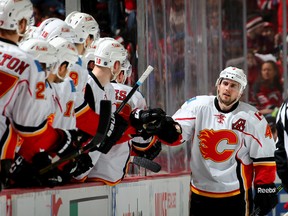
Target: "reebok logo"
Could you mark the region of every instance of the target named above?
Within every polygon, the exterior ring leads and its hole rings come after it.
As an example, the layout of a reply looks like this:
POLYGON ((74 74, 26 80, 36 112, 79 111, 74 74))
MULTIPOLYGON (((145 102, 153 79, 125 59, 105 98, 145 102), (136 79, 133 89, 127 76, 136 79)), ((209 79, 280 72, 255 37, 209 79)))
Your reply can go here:
POLYGON ((260 193, 265 193, 269 194, 272 193, 276 193, 276 188, 275 187, 273 188, 263 188, 259 187, 258 189, 257 187, 257 192, 260 193))

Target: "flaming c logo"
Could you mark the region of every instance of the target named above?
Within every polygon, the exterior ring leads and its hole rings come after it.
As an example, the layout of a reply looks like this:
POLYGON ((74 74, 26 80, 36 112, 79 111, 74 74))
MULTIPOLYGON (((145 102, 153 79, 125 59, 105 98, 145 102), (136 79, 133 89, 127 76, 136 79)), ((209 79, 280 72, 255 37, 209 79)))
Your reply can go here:
POLYGON ((222 142, 226 142, 226 145, 236 145, 238 142, 237 136, 233 131, 229 130, 221 130, 217 131, 205 129, 205 130, 200 131, 198 137, 200 141, 199 144, 200 151, 204 159, 208 160, 209 159, 210 159, 216 162, 222 162, 227 160, 233 154, 234 150, 235 149, 225 149, 220 152, 219 152, 217 148, 220 143, 222 142))

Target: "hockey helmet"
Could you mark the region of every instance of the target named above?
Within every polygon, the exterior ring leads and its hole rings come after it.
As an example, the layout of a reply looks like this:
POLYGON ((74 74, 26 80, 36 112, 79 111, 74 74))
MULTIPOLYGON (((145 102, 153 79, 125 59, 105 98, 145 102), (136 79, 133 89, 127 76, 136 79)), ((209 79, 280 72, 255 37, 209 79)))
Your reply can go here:
POLYGON ((73 43, 75 43, 77 36, 73 28, 67 24, 67 23, 62 20, 58 18, 49 18, 45 20, 44 20, 34 33, 34 37, 46 40, 50 40, 52 38, 56 36, 59 36, 68 40, 73 43))
POLYGON ((86 38, 87 40, 88 35, 93 35, 94 39, 95 40, 96 40, 100 37, 100 33, 99 26, 95 19, 90 15, 89 14, 76 11, 72 11, 66 18, 65 21, 67 24, 73 28, 77 36, 75 43, 81 43, 79 44, 85 43, 86 38))
POLYGON ((47 77, 51 72, 53 73, 57 70, 58 60, 56 54, 57 54, 57 50, 50 44, 46 41, 39 39, 31 38, 24 41, 19 44, 20 49, 28 53, 41 63, 45 64, 46 68, 47 69, 45 69, 47 77))
POLYGON ((12 0, 0 0, 0 27, 1 29, 14 30, 18 30, 18 24, 20 20, 25 19, 27 20, 27 26, 35 24, 34 23, 33 10, 33 6, 30 0, 16 0, 18 1, 12 0))
POLYGON ((220 84, 220 82, 224 79, 229 79, 235 81, 239 83, 241 87, 240 88, 240 92, 242 93, 246 87, 247 83, 247 79, 245 74, 243 70, 235 67, 230 66, 221 71, 219 77, 216 82, 216 86, 220 84))
POLYGON ((50 39, 49 42, 52 46, 56 48, 57 52, 57 56, 59 63, 67 62, 69 63, 68 68, 70 68, 77 62, 78 58, 78 54, 76 46, 73 43, 66 39, 61 37, 56 36, 56 37, 50 39))
POLYGON ((107 37, 105 38, 101 38, 97 41, 95 51, 94 53, 95 57, 95 64, 99 66, 105 67, 109 67, 109 68, 113 67, 115 62, 119 61, 121 65, 127 57, 127 52, 125 48, 119 42, 112 38, 107 37))

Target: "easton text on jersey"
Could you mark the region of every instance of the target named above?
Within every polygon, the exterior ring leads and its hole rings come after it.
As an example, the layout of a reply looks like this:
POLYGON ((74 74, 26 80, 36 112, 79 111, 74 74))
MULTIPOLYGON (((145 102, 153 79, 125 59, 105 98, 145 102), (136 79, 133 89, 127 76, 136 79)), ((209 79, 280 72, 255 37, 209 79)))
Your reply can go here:
POLYGON ((20 74, 20 75, 24 72, 27 67, 29 67, 29 64, 17 58, 5 53, 0 52, 0 66, 6 66, 8 69, 13 70, 15 71, 13 72, 20 74))

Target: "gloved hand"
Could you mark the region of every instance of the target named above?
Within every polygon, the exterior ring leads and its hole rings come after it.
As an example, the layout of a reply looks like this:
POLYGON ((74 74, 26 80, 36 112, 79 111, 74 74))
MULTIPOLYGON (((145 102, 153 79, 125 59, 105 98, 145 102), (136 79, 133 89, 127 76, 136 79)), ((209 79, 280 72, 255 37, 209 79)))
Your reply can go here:
POLYGON ((144 139, 147 139, 154 134, 155 134, 156 129, 157 131, 160 126, 160 123, 162 120, 166 115, 166 113, 160 108, 154 108, 156 109, 143 110, 137 109, 130 113, 130 120, 131 124, 138 132, 144 139))
POLYGON ((146 150, 142 151, 137 149, 137 146, 136 149, 134 144, 133 146, 133 140, 132 142, 132 151, 133 153, 131 154, 136 154, 138 156, 146 158, 150 160, 152 160, 156 158, 160 153, 162 149, 162 145, 161 142, 158 141, 149 148, 146 150))
POLYGON ((111 118, 109 131, 107 132, 106 137, 102 143, 95 149, 105 154, 109 152, 113 145, 117 144, 116 143, 121 137, 126 130, 128 126, 128 123, 118 114, 112 114, 111 118))
POLYGON ((92 162, 92 160, 88 153, 84 153, 80 155, 75 159, 74 165, 75 163, 75 167, 71 171, 71 175, 75 177, 76 177, 84 173, 94 166, 92 162))
POLYGON ((154 128, 152 125, 152 129, 148 128, 151 127, 148 125, 146 130, 149 131, 151 131, 155 129, 155 133, 158 137, 161 140, 167 143, 171 144, 178 140, 180 135, 182 134, 182 129, 180 125, 180 124, 173 120, 174 119, 168 116, 165 116, 165 118, 163 118, 158 127, 159 128, 154 128))
POLYGON ((15 158, 15 160, 11 167, 9 171, 10 173, 10 177, 12 186, 17 187, 23 187, 44 186, 53 187, 62 184, 62 179, 58 172, 56 168, 47 172, 42 175, 39 174, 39 170, 51 164, 51 158, 47 152, 40 152, 36 154, 32 159, 32 163, 28 163, 22 156, 18 155, 15 158))
POLYGON ((31 166, 33 165, 32 164, 27 162, 21 155, 17 154, 16 155, 14 161, 11 166, 9 170, 9 174, 10 184, 11 187, 30 187, 34 186, 39 185, 39 181, 34 177, 37 176, 37 172, 35 168, 31 166))
POLYGON ((81 144, 78 140, 79 140, 78 131, 76 130, 68 130, 56 129, 59 135, 59 139, 57 143, 57 146, 55 146, 51 149, 48 151, 51 152, 55 153, 60 157, 62 157, 70 153, 70 152, 79 148, 81 144))
POLYGON ((60 170, 57 168, 52 169, 41 175, 39 173, 40 170, 46 167, 52 163, 52 157, 46 152, 40 152, 36 154, 35 154, 32 159, 32 165, 33 167, 37 172, 35 176, 36 179, 38 180, 39 186, 43 186, 52 187, 62 185, 64 184, 62 176, 60 170))
POLYGON ((255 186, 255 192, 254 201, 255 209, 259 208, 260 210, 259 215, 262 216, 267 214, 276 206, 278 202, 277 189, 274 183, 272 184, 267 184, 259 185, 255 186))

